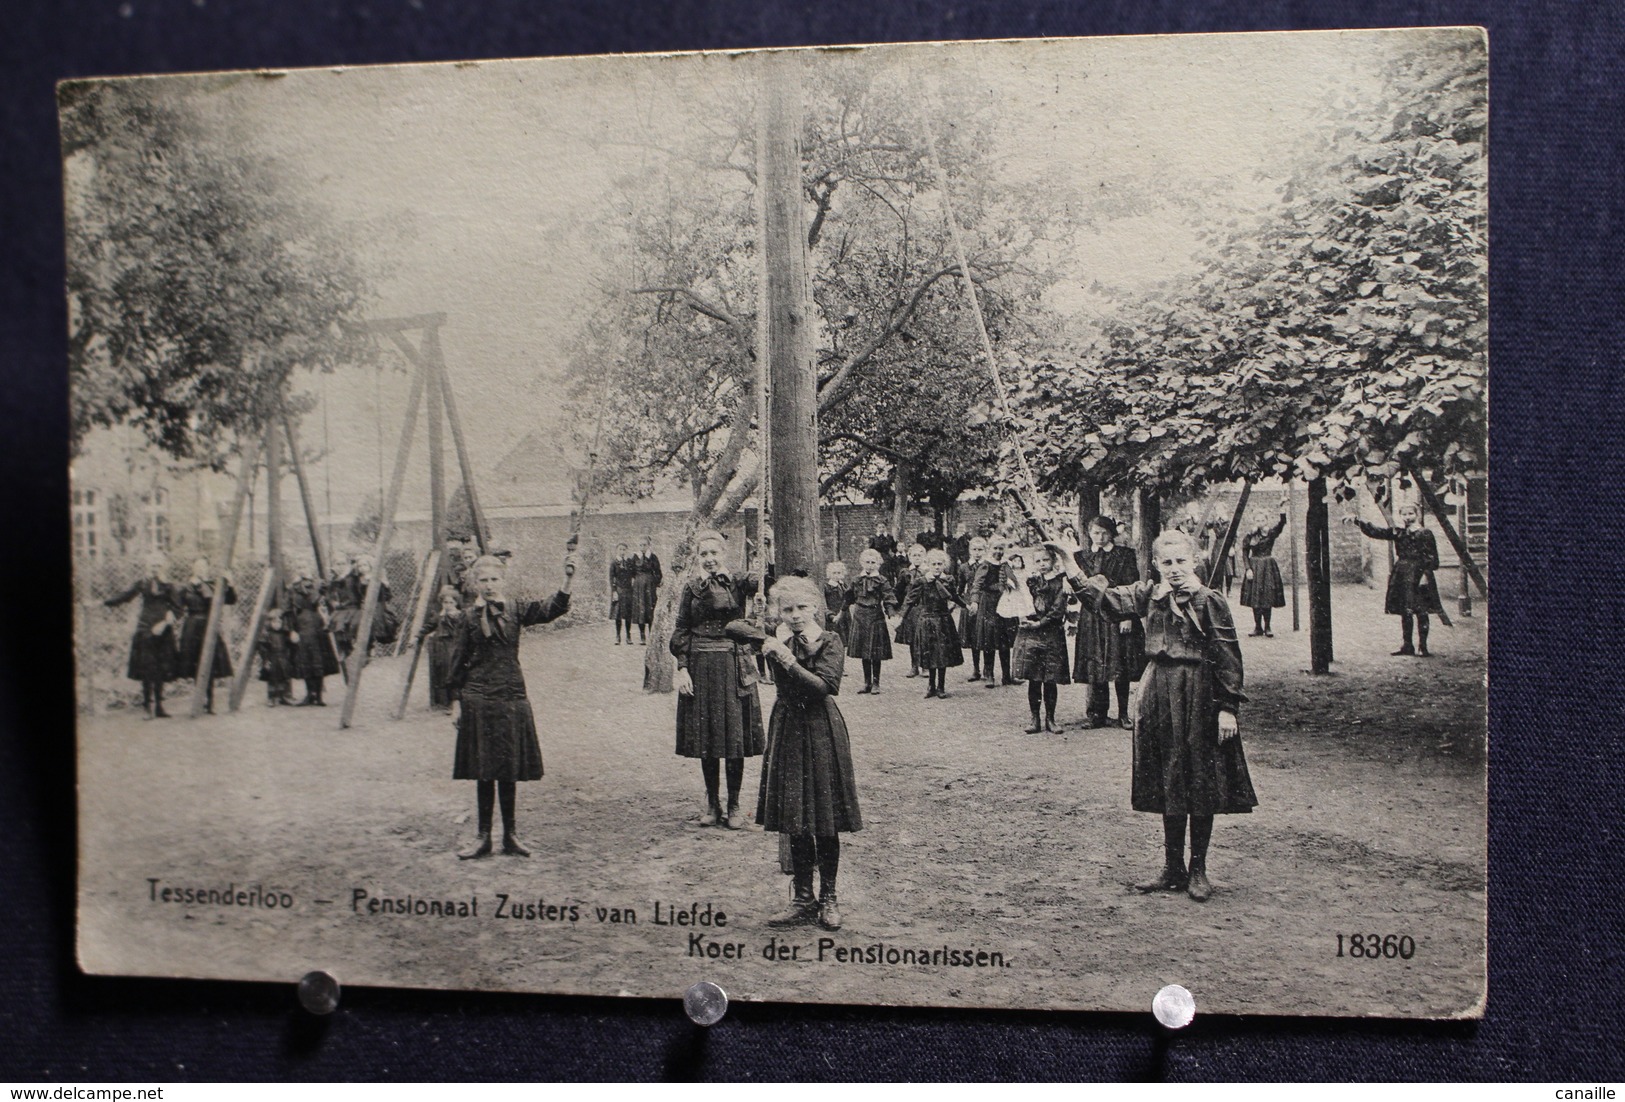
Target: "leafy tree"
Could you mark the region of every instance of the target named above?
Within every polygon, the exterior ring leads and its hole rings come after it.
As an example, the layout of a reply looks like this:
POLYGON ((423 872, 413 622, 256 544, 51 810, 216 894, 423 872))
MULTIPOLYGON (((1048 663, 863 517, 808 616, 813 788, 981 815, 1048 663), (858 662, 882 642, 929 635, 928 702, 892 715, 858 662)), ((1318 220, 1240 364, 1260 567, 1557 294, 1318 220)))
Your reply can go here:
POLYGON ((221 126, 207 122, 182 93, 131 82, 68 82, 59 93, 66 166, 72 441, 75 448, 92 427, 130 423, 169 456, 222 469, 239 433, 259 427, 284 378, 295 366, 319 370, 367 359, 371 345, 346 325, 360 320, 370 280, 355 258, 347 234, 300 194, 298 180, 221 126))
POLYGON ((1281 191, 1280 204, 1253 221, 1208 234, 1206 264, 1197 279, 1121 303, 1072 361, 1061 357, 1033 362, 1022 381, 1017 428, 1036 444, 1037 462, 1054 488, 1083 479, 1166 490, 1197 489, 1212 481, 1275 475, 1340 479, 1338 493, 1352 495, 1357 479, 1385 477, 1404 465, 1450 473, 1481 466, 1484 460, 1486 327, 1484 205, 1485 63, 1480 37, 1435 38, 1391 62, 1383 102, 1343 105, 1322 146, 1308 154, 1281 191))

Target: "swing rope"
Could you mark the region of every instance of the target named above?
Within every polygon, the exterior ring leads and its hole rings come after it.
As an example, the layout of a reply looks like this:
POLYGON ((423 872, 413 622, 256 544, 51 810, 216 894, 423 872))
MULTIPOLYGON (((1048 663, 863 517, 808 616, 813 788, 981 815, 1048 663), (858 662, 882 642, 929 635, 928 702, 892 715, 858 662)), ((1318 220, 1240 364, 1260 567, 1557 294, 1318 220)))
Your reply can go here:
POLYGON ((948 177, 938 157, 932 128, 928 121, 922 127, 926 142, 928 160, 937 177, 946 221, 956 262, 968 302, 975 320, 978 334, 1000 408, 1006 419, 1019 473, 1029 499, 1021 502, 1023 510, 1039 530, 1041 536, 1046 536, 1052 518, 1039 516, 1036 511, 1041 508, 1048 513, 1027 459, 1020 432, 1015 423, 1015 416, 991 341, 967 261, 960 230, 950 194, 948 177))

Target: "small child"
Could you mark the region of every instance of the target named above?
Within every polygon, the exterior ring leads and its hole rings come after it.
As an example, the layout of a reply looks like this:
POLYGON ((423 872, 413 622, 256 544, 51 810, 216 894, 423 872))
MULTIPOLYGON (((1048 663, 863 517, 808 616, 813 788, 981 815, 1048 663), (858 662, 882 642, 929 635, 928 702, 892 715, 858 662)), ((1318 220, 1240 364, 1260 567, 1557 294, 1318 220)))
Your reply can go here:
POLYGON ((893 657, 886 615, 895 607, 895 597, 891 586, 881 574, 883 559, 880 551, 870 548, 861 553, 859 560, 861 573, 853 584, 850 609, 851 642, 850 653, 861 660, 866 684, 859 694, 879 694, 881 663, 893 657))
POLYGON ((259 679, 266 683, 267 706, 292 705, 291 685, 292 675, 292 646, 281 608, 273 606, 266 611, 266 620, 257 649, 261 662, 259 679))
POLYGON ((454 640, 461 620, 458 588, 448 585, 441 588, 439 609, 428 613, 419 632, 419 643, 426 641, 430 707, 440 711, 450 711, 451 702, 446 686, 454 640))
POLYGON ((781 621, 775 636, 762 643, 762 650, 779 669, 777 698, 770 718, 756 819, 766 830, 789 836, 794 895, 788 911, 767 921, 773 927, 791 927, 814 924, 833 931, 842 925, 836 886, 840 854, 839 834, 862 829, 847 728, 836 700, 843 674, 846 649, 840 636, 820 628, 826 613, 818 586, 807 578, 789 577, 778 582, 771 593, 771 605, 781 621), (819 870, 819 896, 815 899, 812 889, 814 865, 819 870))
POLYGON ((925 699, 948 697, 945 687, 946 668, 963 665, 963 658, 952 615, 954 606, 963 604, 948 578, 949 554, 941 548, 926 552, 921 569, 921 576, 911 587, 906 603, 914 613, 912 652, 928 676, 929 684, 925 699))
POLYGON ((849 605, 851 592, 846 565, 839 560, 827 564, 823 595, 826 608, 825 630, 833 631, 844 639, 849 638, 849 605))
POLYGON ((897 587, 897 592, 903 595, 901 618, 895 633, 895 642, 908 646, 910 654, 910 672, 905 676, 916 677, 920 675, 921 669, 919 658, 914 645, 914 631, 917 618, 917 610, 908 599, 917 583, 924 577, 924 561, 928 550, 917 541, 908 547, 908 566, 904 571, 897 587))
POLYGON ((477 781, 478 836, 473 846, 458 854, 459 859, 478 859, 492 854, 493 805, 500 799, 504 830, 502 852, 522 857, 531 855, 515 834, 516 783, 541 779, 543 766, 535 723, 518 657, 521 628, 554 620, 568 611, 576 561, 572 554, 565 559, 563 585, 547 603, 508 601, 505 595, 505 563, 493 556, 481 556, 470 569, 479 595, 456 628, 446 684, 457 735, 453 778, 477 781))
POLYGON ((1134 810, 1162 815, 1167 858, 1159 878, 1137 886, 1141 892, 1184 891, 1196 902, 1205 902, 1213 891, 1204 871, 1215 814, 1248 813, 1257 803, 1238 733, 1237 709, 1244 701, 1242 656, 1230 610, 1222 595, 1202 584, 1197 572, 1201 557, 1195 541, 1181 530, 1168 530, 1157 537, 1151 550, 1162 581, 1111 587, 1103 574, 1086 579, 1070 554, 1063 555, 1069 578, 1085 607, 1121 621, 1138 615, 1145 623, 1147 666, 1143 676, 1133 737, 1131 805, 1134 810), (1186 821, 1190 833, 1190 864, 1184 862, 1186 821))

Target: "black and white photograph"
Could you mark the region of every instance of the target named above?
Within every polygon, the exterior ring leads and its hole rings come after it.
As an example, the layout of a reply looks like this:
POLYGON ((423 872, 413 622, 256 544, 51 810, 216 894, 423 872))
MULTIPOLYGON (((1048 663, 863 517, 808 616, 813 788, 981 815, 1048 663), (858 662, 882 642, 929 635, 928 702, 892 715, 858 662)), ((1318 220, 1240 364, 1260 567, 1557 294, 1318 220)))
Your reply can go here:
POLYGON ((1482 29, 1448 27, 749 50, 73 80, 58 86, 65 187, 79 841, 77 958, 89 974, 287 981, 320 968, 347 985, 669 998, 704 980, 745 1001, 1141 1012, 1170 983, 1217 1014, 1480 1018, 1486 992, 1488 533, 1488 45, 1482 29))

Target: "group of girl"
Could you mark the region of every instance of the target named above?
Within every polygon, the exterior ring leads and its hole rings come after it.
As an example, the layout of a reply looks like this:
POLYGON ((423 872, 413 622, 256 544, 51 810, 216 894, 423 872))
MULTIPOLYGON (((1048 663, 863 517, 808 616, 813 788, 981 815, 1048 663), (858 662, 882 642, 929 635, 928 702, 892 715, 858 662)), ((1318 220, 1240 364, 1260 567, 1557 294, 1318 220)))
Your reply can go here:
MULTIPOLYGON (((353 555, 345 572, 325 584, 317 580, 310 562, 298 563, 279 603, 269 606, 257 646, 261 680, 266 684, 268 705, 292 704, 292 681, 303 680, 306 691, 300 706, 324 706, 324 678, 338 673, 358 644, 362 609, 374 567, 370 556, 353 555)), ((103 602, 110 608, 140 600, 129 650, 127 676, 141 684, 145 718, 168 718, 163 703, 165 685, 172 680, 198 677, 209 616, 215 599, 217 577, 222 581, 221 604, 236 605, 237 595, 229 575, 217 576, 202 556, 193 562, 187 583, 177 585, 166 580, 168 561, 156 553, 145 561, 145 576, 129 588, 103 602)), ((232 678, 235 668, 221 629, 216 631, 213 656, 204 683, 205 709, 213 714, 215 681, 232 678)), ((373 643, 391 643, 398 628, 387 583, 381 582, 370 638, 373 643)))
POLYGON ((624 630, 625 642, 631 646, 633 625, 637 626, 640 644, 646 645, 648 630, 652 623, 663 575, 659 557, 654 553, 652 538, 646 534, 642 539, 638 554, 629 554, 626 543, 619 543, 609 569, 609 589, 611 596, 611 616, 615 624, 615 645, 621 645, 624 630))

